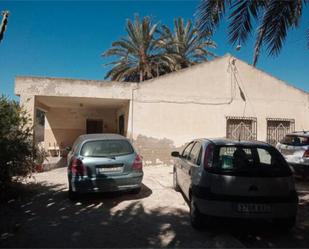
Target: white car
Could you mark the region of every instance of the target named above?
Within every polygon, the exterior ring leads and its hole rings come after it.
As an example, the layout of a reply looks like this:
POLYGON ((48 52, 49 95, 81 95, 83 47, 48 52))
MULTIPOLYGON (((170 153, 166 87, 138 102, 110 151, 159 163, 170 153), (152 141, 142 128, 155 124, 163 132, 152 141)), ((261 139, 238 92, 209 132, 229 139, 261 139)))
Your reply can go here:
POLYGON ((285 158, 286 160, 294 170, 295 174, 304 177, 302 178, 307 178, 309 175, 309 132, 304 131, 300 132, 294 132, 286 135, 283 140, 278 143, 276 147, 281 153, 285 158))

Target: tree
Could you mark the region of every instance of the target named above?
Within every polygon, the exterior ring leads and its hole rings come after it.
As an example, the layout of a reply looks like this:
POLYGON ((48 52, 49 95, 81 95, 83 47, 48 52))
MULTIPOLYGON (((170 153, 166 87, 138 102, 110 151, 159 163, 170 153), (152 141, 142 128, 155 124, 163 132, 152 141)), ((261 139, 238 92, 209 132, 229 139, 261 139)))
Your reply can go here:
POLYGON ((11 181, 13 176, 20 177, 25 177, 32 173, 35 166, 34 159, 35 161, 36 155, 32 140, 32 129, 29 125, 30 119, 24 110, 19 106, 18 102, 9 100, 9 99, 1 95, 0 100, 0 174, 0 186, 5 186, 11 181))
POLYGON ((2 40, 4 35, 4 31, 5 32, 8 21, 9 11, 3 11, 2 14, 3 17, 2 20, 0 27, 0 43, 2 40))
POLYGON ((211 57, 216 56, 207 48, 215 48, 216 44, 209 38, 209 34, 205 33, 205 31, 203 35, 200 35, 197 29, 189 19, 185 25, 183 18, 179 18, 174 20, 174 33, 166 26, 162 24, 162 29, 161 33, 160 44, 165 50, 166 57, 169 57, 169 62, 175 66, 170 70, 178 70, 184 68, 206 61, 211 57))
MULTIPOLYGON (((301 16, 302 16, 304 6, 309 0, 233 0, 202 0, 198 8, 197 13, 198 27, 201 32, 209 32, 213 33, 218 26, 225 14, 227 9, 231 11, 228 18, 229 22, 228 31, 229 42, 233 44, 240 44, 246 42, 253 29, 253 23, 257 23, 258 26, 256 36, 253 60, 253 65, 255 66, 258 60, 262 46, 265 46, 269 55, 274 56, 278 55, 287 36, 288 31, 299 26, 301 16)), ((308 35, 308 48, 309 46, 309 33, 308 35)))
POLYGON ((155 37, 158 28, 158 24, 152 24, 152 21, 150 17, 144 17, 140 23, 138 15, 136 15, 133 22, 128 19, 126 27, 127 37, 121 39, 112 43, 112 47, 102 54, 103 57, 117 56, 116 60, 105 65, 110 65, 114 66, 109 70, 105 78, 111 78, 111 80, 122 81, 131 81, 136 82, 146 80, 162 74, 168 69, 168 64, 165 57, 160 53, 160 49, 158 45, 158 41, 155 37))

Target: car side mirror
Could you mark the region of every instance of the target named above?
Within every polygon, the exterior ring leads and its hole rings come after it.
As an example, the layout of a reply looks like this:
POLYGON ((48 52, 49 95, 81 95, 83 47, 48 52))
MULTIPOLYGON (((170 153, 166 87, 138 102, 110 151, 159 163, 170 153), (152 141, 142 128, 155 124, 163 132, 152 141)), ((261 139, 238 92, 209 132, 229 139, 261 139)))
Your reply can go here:
POLYGON ((180 157, 180 155, 178 151, 173 151, 172 153, 171 151, 171 156, 174 157, 180 157))
POLYGON ((70 146, 66 146, 68 147, 65 147, 65 151, 69 152, 69 150, 70 152, 72 148, 70 146))

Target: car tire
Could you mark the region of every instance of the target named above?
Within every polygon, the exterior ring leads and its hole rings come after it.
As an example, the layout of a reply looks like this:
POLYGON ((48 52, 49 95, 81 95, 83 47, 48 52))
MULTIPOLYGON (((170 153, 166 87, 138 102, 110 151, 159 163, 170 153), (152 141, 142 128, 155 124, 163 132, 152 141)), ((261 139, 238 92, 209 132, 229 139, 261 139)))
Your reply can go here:
POLYGON ((139 194, 141 190, 141 187, 139 187, 131 190, 131 194, 139 194))
POLYGON ((203 226, 203 216, 198 209, 198 208, 194 200, 194 197, 191 197, 190 200, 190 219, 192 227, 198 230, 200 230, 203 226))
POLYGON ((284 231, 288 231, 292 229, 295 225, 296 221, 296 217, 291 217, 293 218, 276 219, 275 221, 275 225, 279 230, 284 231))
POLYGON ((173 175, 173 187, 175 191, 179 192, 180 190, 180 188, 178 184, 177 175, 176 171, 174 168, 173 175))

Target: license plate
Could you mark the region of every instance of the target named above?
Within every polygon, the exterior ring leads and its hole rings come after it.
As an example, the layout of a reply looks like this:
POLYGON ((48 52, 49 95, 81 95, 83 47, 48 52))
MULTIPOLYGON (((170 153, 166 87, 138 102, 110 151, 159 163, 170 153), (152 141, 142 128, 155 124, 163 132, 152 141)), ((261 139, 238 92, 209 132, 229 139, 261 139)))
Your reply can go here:
POLYGON ((97 168, 97 173, 101 174, 104 173, 121 173, 123 171, 123 167, 106 167, 102 168, 97 168))
POLYGON ((262 204, 246 203, 239 203, 237 206, 237 211, 241 213, 270 213, 271 211, 271 205, 266 204, 262 204))

